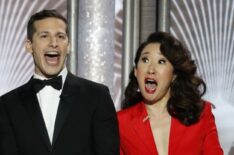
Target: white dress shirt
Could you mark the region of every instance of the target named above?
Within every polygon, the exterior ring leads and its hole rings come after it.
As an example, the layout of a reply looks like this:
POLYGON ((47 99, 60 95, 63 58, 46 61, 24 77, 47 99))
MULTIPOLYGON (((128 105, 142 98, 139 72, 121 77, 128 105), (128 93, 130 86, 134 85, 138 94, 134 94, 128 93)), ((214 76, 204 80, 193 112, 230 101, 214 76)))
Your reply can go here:
MULTIPOLYGON (((66 66, 60 73, 58 76, 62 75, 62 88, 61 90, 57 90, 52 87, 53 86, 46 86, 37 93, 37 96, 39 104, 44 120, 51 143, 52 143, 53 138, 54 128, 57 112, 58 107, 59 105, 60 97, 63 87, 66 77, 68 72, 66 66)), ((43 80, 48 79, 35 73, 34 74, 34 78, 43 80)))

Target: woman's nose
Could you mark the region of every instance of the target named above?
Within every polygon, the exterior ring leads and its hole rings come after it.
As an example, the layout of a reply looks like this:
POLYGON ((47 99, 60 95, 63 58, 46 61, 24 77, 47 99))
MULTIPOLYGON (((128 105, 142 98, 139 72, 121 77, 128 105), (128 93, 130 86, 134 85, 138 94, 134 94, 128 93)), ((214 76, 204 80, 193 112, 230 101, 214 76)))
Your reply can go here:
POLYGON ((156 70, 156 67, 154 63, 150 63, 152 64, 149 64, 147 72, 149 74, 155 74, 156 70))

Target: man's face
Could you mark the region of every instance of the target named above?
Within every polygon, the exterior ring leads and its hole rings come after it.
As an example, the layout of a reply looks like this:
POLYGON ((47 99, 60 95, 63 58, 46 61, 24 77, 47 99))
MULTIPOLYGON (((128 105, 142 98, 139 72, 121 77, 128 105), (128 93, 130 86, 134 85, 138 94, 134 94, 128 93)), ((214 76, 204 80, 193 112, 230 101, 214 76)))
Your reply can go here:
POLYGON ((32 42, 28 40, 27 40, 25 45, 28 52, 32 53, 35 65, 35 73, 48 78, 52 77, 57 76, 64 67, 65 60, 69 51, 69 41, 68 37, 66 33, 66 24, 61 19, 50 17, 51 18, 47 18, 40 20, 36 21, 34 24, 35 29, 35 33, 33 35, 32 42))

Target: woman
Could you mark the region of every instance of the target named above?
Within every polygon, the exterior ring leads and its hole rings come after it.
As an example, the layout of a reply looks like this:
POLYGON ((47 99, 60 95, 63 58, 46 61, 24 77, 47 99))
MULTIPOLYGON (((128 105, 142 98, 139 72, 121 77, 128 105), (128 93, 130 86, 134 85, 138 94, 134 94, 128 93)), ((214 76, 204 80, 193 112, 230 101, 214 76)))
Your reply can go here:
POLYGON ((203 80, 196 75, 196 66, 194 62, 191 58, 187 49, 176 39, 169 34, 164 32, 153 33, 148 37, 147 41, 141 44, 136 54, 135 61, 135 66, 130 74, 130 81, 125 92, 125 98, 122 105, 124 109, 118 113, 120 135, 121 151, 121 155, 224 155, 219 142, 214 117, 211 111, 211 103, 200 99, 206 90, 206 86, 203 80))

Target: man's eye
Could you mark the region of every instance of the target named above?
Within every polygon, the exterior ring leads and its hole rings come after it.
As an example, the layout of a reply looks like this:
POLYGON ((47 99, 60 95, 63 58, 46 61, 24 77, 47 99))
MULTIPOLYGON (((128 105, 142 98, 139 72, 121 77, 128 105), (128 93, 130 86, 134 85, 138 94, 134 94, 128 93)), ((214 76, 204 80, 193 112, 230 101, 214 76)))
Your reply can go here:
POLYGON ((62 33, 58 33, 60 34, 57 34, 57 38, 60 39, 64 40, 65 39, 67 38, 67 35, 62 33))
POLYGON ((66 37, 63 35, 62 35, 57 36, 61 39, 65 39, 66 37))
POLYGON ((46 38, 48 36, 46 35, 41 35, 40 38, 46 38))

